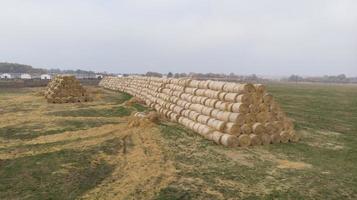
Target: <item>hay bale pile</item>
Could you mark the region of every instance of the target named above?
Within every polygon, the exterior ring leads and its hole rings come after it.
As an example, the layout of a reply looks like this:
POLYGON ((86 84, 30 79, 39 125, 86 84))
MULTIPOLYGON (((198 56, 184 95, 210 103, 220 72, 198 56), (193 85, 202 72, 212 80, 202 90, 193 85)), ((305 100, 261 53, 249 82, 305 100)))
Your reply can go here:
POLYGON ((92 101, 87 92, 81 85, 79 81, 73 76, 56 76, 48 85, 45 92, 45 97, 49 103, 66 103, 85 102, 92 101))
POLYGON ((205 138, 226 146, 236 146, 263 145, 275 143, 297 142, 300 137, 294 130, 293 123, 283 112, 279 106, 274 100, 272 95, 267 92, 263 84, 241 84, 228 82, 212 81, 202 81, 187 79, 162 78, 133 76, 134 77, 106 77, 100 82, 100 86, 110 89, 128 93, 145 101, 146 104, 162 115, 174 122, 177 122, 194 131, 205 138))

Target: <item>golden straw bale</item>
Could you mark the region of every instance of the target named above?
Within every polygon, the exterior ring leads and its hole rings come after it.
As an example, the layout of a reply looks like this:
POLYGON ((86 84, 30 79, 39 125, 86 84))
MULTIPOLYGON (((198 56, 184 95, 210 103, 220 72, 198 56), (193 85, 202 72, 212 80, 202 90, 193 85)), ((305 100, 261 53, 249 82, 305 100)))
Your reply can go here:
POLYGON ((258 135, 254 134, 250 134, 249 136, 251 141, 251 145, 254 146, 261 145, 262 143, 261 139, 258 135))
POLYGON ((241 134, 238 138, 238 143, 240 147, 246 147, 250 145, 251 141, 250 137, 248 136, 250 135, 245 134, 241 134))
POLYGON ((232 106, 231 111, 234 112, 238 113, 247 114, 249 111, 249 106, 248 108, 247 104, 241 103, 233 103, 232 106))
POLYGON ((258 123, 254 123, 252 127, 253 133, 256 133, 254 134, 258 135, 262 134, 266 132, 264 125, 262 123, 256 122, 258 123))
POLYGON ((271 139, 270 135, 264 133, 260 135, 260 139, 261 139, 263 145, 267 145, 271 143, 271 139))
POLYGON ((289 132, 285 131, 282 131, 280 134, 281 141, 282 143, 286 143, 289 142, 289 136, 290 138, 289 132))
POLYGON ((207 124, 209 119, 211 119, 207 116, 203 115, 199 115, 197 118, 197 122, 198 122, 202 124, 207 124))
POLYGON ((248 134, 248 135, 252 133, 252 129, 250 125, 248 124, 243 124, 241 127, 241 132, 244 134, 248 134))
POLYGON ((239 95, 238 95, 235 101, 236 102, 245 103, 243 104, 248 104, 248 105, 252 103, 252 98, 250 94, 241 94, 239 95))
POLYGON ((225 126, 225 131, 223 131, 232 135, 236 135, 237 136, 241 134, 241 126, 235 123, 229 122, 227 122, 225 126))
POLYGON ((216 144, 220 144, 220 140, 221 138, 224 134, 218 131, 214 131, 212 134, 212 138, 213 140, 216 144))
POLYGON ((289 140, 292 142, 296 142, 300 140, 301 139, 301 135, 299 133, 292 130, 292 131, 287 132, 289 133, 289 140))
POLYGON ((260 111, 259 106, 255 104, 250 104, 249 106, 249 110, 251 113, 258 114, 260 111))
POLYGON ((229 120, 227 121, 231 122, 236 123, 240 125, 244 124, 245 122, 246 124, 246 115, 241 113, 229 113, 229 120))
POLYGON ((220 143, 225 146, 230 147, 237 147, 239 143, 239 141, 237 137, 229 134, 223 134, 220 139, 220 143))
POLYGON ((281 139, 281 138, 279 133, 275 133, 271 135, 270 134, 271 140, 271 141, 273 144, 280 143, 281 139))
POLYGON ((222 131, 226 128, 225 127, 226 122, 214 119, 215 118, 211 118, 207 121, 207 125, 217 130, 222 131))

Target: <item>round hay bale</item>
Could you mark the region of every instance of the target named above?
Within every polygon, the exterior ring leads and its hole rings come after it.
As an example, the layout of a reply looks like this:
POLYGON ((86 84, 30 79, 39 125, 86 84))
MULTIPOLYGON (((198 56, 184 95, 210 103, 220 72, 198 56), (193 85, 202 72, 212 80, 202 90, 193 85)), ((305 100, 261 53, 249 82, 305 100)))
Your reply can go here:
POLYGON ((238 102, 243 103, 248 105, 252 103, 252 98, 250 94, 242 94, 238 95, 235 101, 236 102, 238 102))
POLYGON ((203 108, 201 113, 207 116, 211 116, 211 114, 214 109, 213 108, 205 107, 203 108))
POLYGON ((209 81, 200 81, 198 85, 198 88, 203 89, 208 89, 208 87, 209 81))
POLYGON ((268 112, 269 110, 269 106, 264 103, 260 103, 258 107, 259 107, 259 111, 262 112, 268 112))
POLYGON ((239 94, 237 93, 226 93, 224 97, 224 101, 233 102, 235 102, 239 94))
POLYGON ((214 131, 212 134, 212 138, 213 140, 216 144, 220 144, 220 140, 221 138, 224 134, 218 131, 214 131))
POLYGON ((284 130, 289 131, 293 130, 294 129, 294 125, 292 121, 293 120, 291 120, 287 118, 286 118, 283 123, 284 125, 284 130))
POLYGON ((243 134, 239 136, 238 139, 238 143, 240 147, 248 147, 250 145, 251 141, 249 135, 245 134, 243 134))
POLYGON ((194 111, 190 111, 189 113, 189 117, 188 115, 189 119, 190 119, 194 121, 197 121, 197 117, 198 118, 200 114, 194 111))
POLYGON ((276 133, 277 132, 273 123, 269 122, 265 123, 264 126, 267 134, 268 133, 270 135, 276 133))
POLYGON ((241 127, 241 131, 243 134, 247 134, 248 135, 252 133, 252 129, 250 125, 248 124, 243 124, 241 127))
POLYGON ((184 108, 186 109, 190 109, 190 108, 192 104, 187 102, 188 103, 184 104, 184 108))
POLYGON ((241 126, 235 123, 229 122, 227 124, 226 122, 225 128, 225 132, 231 134, 231 135, 235 135, 237 136, 241 134, 241 126))
POLYGON ((194 130, 196 132, 200 131, 199 130, 199 128, 201 124, 195 122, 192 128, 192 130, 194 130))
POLYGON ((301 139, 301 135, 299 133, 292 130, 292 131, 287 132, 289 133, 289 140, 292 142, 297 142, 301 139))
POLYGON ((268 116, 267 112, 261 112, 257 114, 256 113, 256 118, 257 122, 264 123, 268 122, 268 116))
POLYGON ((228 147, 237 147, 239 143, 238 138, 235 136, 228 134, 223 134, 220 139, 221 144, 228 147))
POLYGON ((200 81, 196 80, 191 80, 191 81, 188 85, 189 87, 198 88, 200 81))
POLYGON ((255 92, 255 88, 253 84, 249 83, 244 83, 246 84, 242 84, 239 86, 239 90, 242 91, 246 92, 251 93, 255 92))
POLYGON ((203 96, 210 97, 208 98, 215 99, 219 99, 219 96, 221 92, 219 91, 209 90, 205 90, 203 96))
POLYGON ((249 104, 249 109, 250 113, 258 114, 260 112, 259 108, 260 107, 255 104, 251 104, 250 106, 249 104))
POLYGON ((272 105, 271 104, 273 101, 273 96, 270 94, 265 94, 263 97, 263 102, 268 105, 272 105))
POLYGON ((205 94, 207 90, 205 89, 197 89, 196 91, 195 89, 195 94, 193 95, 201 96, 205 96, 205 94))
POLYGON ((253 133, 257 134, 255 135, 260 135, 266 132, 264 125, 262 123, 256 122, 258 123, 254 123, 252 127, 253 133))
POLYGON ((286 143, 289 142, 290 137, 289 132, 285 131, 282 131, 280 134, 281 141, 282 143, 286 143))
POLYGON ((204 137, 207 138, 208 136, 209 135, 214 131, 209 127, 205 125, 201 125, 198 130, 197 132, 204 137))
POLYGON ((241 113, 229 113, 229 120, 227 121, 231 122, 236 123, 239 125, 244 125, 242 124, 246 123, 246 115, 241 113))
POLYGON ((190 109, 199 113, 202 113, 202 111, 204 108, 204 106, 199 104, 191 104, 189 108, 190 109))
POLYGON ((172 113, 169 114, 169 119, 173 122, 177 122, 179 117, 177 114, 172 112, 172 113))
POLYGON ((280 143, 281 139, 281 138, 279 133, 275 133, 271 135, 270 134, 271 140, 271 142, 274 144, 280 143))
POLYGON ((215 108, 223 111, 228 111, 229 107, 228 109, 229 103, 228 102, 218 101, 217 103, 216 101, 215 108))
POLYGON ((264 94, 266 91, 266 87, 262 84, 254 84, 255 90, 258 94, 259 93, 264 94))
POLYGON ((216 118, 222 121, 229 122, 229 118, 231 113, 229 112, 221 111, 220 110, 217 114, 216 118))
POLYGON ((224 86, 226 83, 227 82, 217 81, 208 81, 208 88, 213 90, 217 90, 219 91, 223 90, 224 86))
POLYGON ((234 90, 236 89, 235 88, 238 86, 236 85, 238 84, 229 82, 225 84, 222 89, 224 92, 238 92, 234 90))
POLYGON ((172 110, 176 113, 180 115, 181 115, 181 114, 184 110, 185 109, 179 106, 174 106, 173 109, 170 110, 172 110))
POLYGON ((283 130, 283 125, 284 127, 283 122, 279 121, 274 121, 273 124, 276 132, 279 133, 283 130))
POLYGON ((257 116, 253 113, 249 113, 245 115, 245 123, 253 124, 253 123, 257 122, 256 117, 257 116))
POLYGON ((267 145, 271 143, 271 139, 270 135, 264 133, 260 135, 260 139, 261 139, 263 145, 267 145))
POLYGON ((202 124, 207 124, 210 118, 207 116, 203 115, 199 115, 197 118, 197 122, 201 123, 202 124))
POLYGON ((225 100, 225 96, 228 94, 225 92, 219 92, 218 97, 219 100, 224 101, 225 100))
POLYGON ((276 112, 281 111, 281 109, 279 105, 277 104, 279 103, 273 102, 272 102, 270 106, 270 111, 272 112, 276 112))
POLYGON ((199 102, 198 103, 205 105, 205 102, 210 98, 206 97, 201 97, 199 102))
POLYGON ((214 109, 211 113, 211 117, 217 118, 217 117, 219 113, 220 112, 222 112, 220 110, 216 109, 214 109))
POLYGON ((227 124, 223 121, 218 120, 211 118, 207 121, 207 125, 217 130, 222 131, 225 129, 225 124, 227 124))
POLYGON ((255 134, 250 134, 249 136, 251 141, 251 145, 254 146, 261 145, 262 143, 262 142, 259 136, 255 134))
POLYGON ((240 103, 232 103, 234 104, 230 104, 232 105, 231 110, 232 112, 237 113, 247 114, 249 112, 249 108, 246 104, 240 103))
POLYGON ((204 105, 212 108, 215 108, 215 106, 218 101, 217 99, 207 99, 204 103, 204 105))

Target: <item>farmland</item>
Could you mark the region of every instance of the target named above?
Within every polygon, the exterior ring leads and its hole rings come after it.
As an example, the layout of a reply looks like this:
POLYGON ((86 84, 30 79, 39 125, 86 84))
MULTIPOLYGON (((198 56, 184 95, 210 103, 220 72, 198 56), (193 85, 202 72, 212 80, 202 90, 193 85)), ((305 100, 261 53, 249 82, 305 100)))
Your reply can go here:
POLYGON ((47 104, 41 93, 44 88, 0 89, 0 199, 353 199, 357 198, 357 85, 283 84, 269 84, 268 88, 287 114, 293 119, 297 130, 303 137, 301 142, 290 144, 278 144, 246 148, 229 148, 217 145, 178 125, 164 120, 157 124, 149 123, 136 127, 127 127, 131 113, 149 109, 137 104, 129 105, 124 103, 132 97, 128 94, 115 92, 95 87, 88 88, 95 101, 89 103, 67 104, 47 104))

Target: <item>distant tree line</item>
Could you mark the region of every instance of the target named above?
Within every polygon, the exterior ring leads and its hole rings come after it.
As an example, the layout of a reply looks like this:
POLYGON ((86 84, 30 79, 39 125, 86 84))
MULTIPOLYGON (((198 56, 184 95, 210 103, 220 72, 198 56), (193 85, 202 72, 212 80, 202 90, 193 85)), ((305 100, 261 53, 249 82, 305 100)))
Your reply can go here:
POLYGON ((312 82, 331 83, 357 83, 357 77, 348 77, 344 74, 339 74, 341 75, 332 76, 324 75, 326 76, 316 77, 304 77, 296 75, 292 75, 288 78, 284 80, 286 81, 291 82, 312 82))
MULTIPOLYGON (((170 72, 166 74, 166 77, 171 78, 171 77, 176 78, 186 78, 184 77, 190 78, 204 80, 210 79, 217 80, 239 82, 253 82, 251 83, 260 82, 265 82, 268 80, 259 77, 255 74, 243 76, 241 75, 237 75, 233 73, 228 74, 218 73, 196 73, 192 72, 188 73, 174 73, 170 72)), ((145 76, 162 77, 165 75, 158 72, 154 72, 150 71, 144 74, 145 76)))
POLYGON ((0 73, 25 73, 38 74, 42 74, 48 72, 44 69, 37 69, 32 67, 32 66, 20 64, 12 63, 0 63, 0 73))
POLYGON ((47 73, 56 74, 95 74, 95 72, 91 71, 79 70, 81 69, 75 70, 69 70, 51 69, 47 70, 49 69, 33 68, 32 66, 28 65, 13 63, 0 63, 0 73, 19 73, 38 74, 43 74, 47 73))

